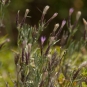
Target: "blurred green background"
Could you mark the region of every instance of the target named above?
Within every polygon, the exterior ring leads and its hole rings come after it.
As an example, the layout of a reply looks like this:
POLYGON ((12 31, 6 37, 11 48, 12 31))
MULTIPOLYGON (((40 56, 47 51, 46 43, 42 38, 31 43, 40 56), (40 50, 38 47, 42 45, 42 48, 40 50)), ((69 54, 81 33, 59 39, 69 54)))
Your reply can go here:
MULTIPOLYGON (((5 8, 4 12, 4 16, 3 21, 4 27, 0 27, 0 31, 1 31, 0 35, 1 37, 5 35, 8 35, 9 39, 10 37, 10 42, 9 46, 4 47, 4 49, 0 51, 0 87, 4 87, 5 86, 5 82, 7 79, 9 83, 12 84, 12 82, 10 78, 10 74, 11 74, 11 78, 14 79, 15 75, 14 57, 14 52, 13 54, 12 50, 15 50, 17 45, 17 35, 18 33, 16 27, 16 15, 18 10, 20 10, 20 21, 21 21, 24 15, 26 8, 30 9, 29 17, 30 16, 32 17, 28 18, 27 17, 26 23, 27 23, 33 26, 36 24, 37 25, 39 20, 40 20, 42 14, 43 8, 47 5, 51 6, 50 7, 50 8, 45 18, 47 20, 56 12, 58 12, 58 17, 55 18, 50 24, 47 30, 46 30, 42 33, 45 34, 48 38, 49 34, 49 31, 50 33, 53 29, 55 23, 61 23, 63 19, 66 19, 67 21, 68 16, 68 12, 69 8, 73 7, 75 11, 74 12, 72 16, 72 23, 74 22, 76 13, 79 9, 82 13, 82 15, 80 19, 80 33, 84 32, 83 31, 83 27, 82 18, 85 18, 87 21, 87 0, 10 0, 9 6, 6 8, 5 8)), ((80 34, 79 34, 75 37, 80 37, 80 34)))

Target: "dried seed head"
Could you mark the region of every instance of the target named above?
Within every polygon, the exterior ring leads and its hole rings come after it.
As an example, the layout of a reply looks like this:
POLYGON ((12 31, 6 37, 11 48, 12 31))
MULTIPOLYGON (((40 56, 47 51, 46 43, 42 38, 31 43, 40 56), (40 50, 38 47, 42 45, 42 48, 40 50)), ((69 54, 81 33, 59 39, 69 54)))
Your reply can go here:
POLYGON ((46 5, 43 11, 43 15, 45 15, 47 12, 49 8, 48 4, 47 7, 46 5))
POLYGON ((78 11, 76 15, 76 20, 78 21, 81 15, 81 11, 78 11))
POLYGON ((66 20, 63 20, 62 23, 61 28, 63 28, 66 23, 66 20))
POLYGON ((57 23, 58 24, 55 24, 53 32, 54 31, 55 32, 59 26, 59 23, 57 23))
POLYGON ((71 8, 69 10, 69 16, 71 16, 74 10, 75 9, 71 8))
POLYGON ((26 18, 29 12, 29 9, 26 9, 25 14, 25 16, 26 18))

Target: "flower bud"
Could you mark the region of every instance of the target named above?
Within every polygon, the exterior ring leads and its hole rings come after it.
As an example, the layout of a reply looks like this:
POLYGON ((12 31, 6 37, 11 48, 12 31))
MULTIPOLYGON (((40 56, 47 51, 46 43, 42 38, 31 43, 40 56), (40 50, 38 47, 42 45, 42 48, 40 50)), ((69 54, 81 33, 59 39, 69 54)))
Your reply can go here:
POLYGON ((75 9, 71 8, 69 10, 69 16, 71 16, 74 10, 75 9))
POLYGON ((46 25, 52 21, 58 14, 59 13, 54 13, 52 17, 47 21, 45 25, 46 25))
POLYGON ((81 11, 78 11, 76 15, 76 20, 78 21, 81 15, 81 11))
POLYGON ((63 28, 66 23, 66 20, 63 20, 62 23, 61 28, 63 28))
POLYGON ((29 12, 29 9, 26 9, 25 14, 25 16, 26 18, 29 12))
POLYGON ((45 43, 46 38, 47 37, 43 36, 41 38, 41 43, 43 46, 44 41, 45 43))
POLYGON ((54 31, 55 32, 59 26, 59 23, 57 23, 58 24, 55 24, 53 32, 54 31))
POLYGON ((83 22, 85 26, 85 30, 87 31, 87 22, 83 17, 83 22))
POLYGON ((87 21, 83 18, 83 21, 84 25, 87 25, 87 21))
POLYGON ((59 13, 54 13, 52 17, 50 18, 54 19, 58 14, 59 13))
POLYGON ((43 15, 45 15, 47 12, 49 8, 48 4, 47 7, 46 5, 43 11, 43 15))

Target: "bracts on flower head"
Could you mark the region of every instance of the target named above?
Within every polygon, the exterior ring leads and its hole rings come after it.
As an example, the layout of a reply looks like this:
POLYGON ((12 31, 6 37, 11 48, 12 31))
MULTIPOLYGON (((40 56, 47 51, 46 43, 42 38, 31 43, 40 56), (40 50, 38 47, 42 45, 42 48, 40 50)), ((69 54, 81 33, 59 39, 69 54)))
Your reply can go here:
POLYGON ((53 31, 54 33, 56 31, 59 26, 59 23, 58 23, 56 24, 55 25, 53 31))
POLYGON ((68 24, 69 29, 71 25, 71 16, 74 11, 74 9, 72 8, 69 9, 69 13, 68 24))
POLYGON ((61 26, 56 35, 57 38, 60 34, 63 28, 66 23, 66 20, 63 20, 61 26))
POLYGON ((56 31, 59 27, 59 23, 58 23, 54 25, 54 28, 51 34, 49 35, 51 36, 55 36, 56 32, 56 31))
POLYGON ((26 9, 25 14, 20 24, 19 21, 19 12, 21 11, 18 10, 16 18, 16 22, 17 28, 21 28, 25 22, 27 16, 29 12, 29 9, 26 9))
POLYGON ((56 16, 57 18, 58 13, 54 13, 52 17, 45 23, 45 26, 49 24, 56 16))
POLYGON ((26 9, 24 17, 22 20, 20 24, 20 29, 22 27, 25 22, 27 16, 29 12, 29 9, 26 9))
POLYGON ((76 15, 76 20, 73 26, 72 25, 72 30, 75 28, 78 23, 79 20, 81 15, 81 11, 78 11, 76 15))
POLYGON ((78 11, 76 15, 76 20, 78 21, 81 15, 81 11, 78 11))
POLYGON ((41 39, 41 54, 42 56, 43 47, 44 41, 45 43, 46 37, 45 36, 41 36, 40 41, 41 39))
POLYGON ((43 23, 44 18, 49 8, 48 4, 46 7, 45 5, 45 7, 42 14, 41 19, 41 23, 43 23))
POLYGON ((56 30, 59 28, 59 23, 58 23, 54 25, 54 28, 52 33, 51 34, 52 36, 56 36, 55 35, 56 30))
POLYGON ((71 16, 74 11, 73 7, 72 9, 71 7, 69 10, 69 16, 71 16))

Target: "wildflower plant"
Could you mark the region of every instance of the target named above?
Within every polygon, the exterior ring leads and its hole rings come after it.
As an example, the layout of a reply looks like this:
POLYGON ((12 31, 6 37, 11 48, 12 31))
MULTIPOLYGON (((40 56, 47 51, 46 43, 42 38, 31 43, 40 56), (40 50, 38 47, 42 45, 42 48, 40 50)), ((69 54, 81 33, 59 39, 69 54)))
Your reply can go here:
MULTIPOLYGON (((61 25, 59 23, 55 24, 53 31, 50 34, 49 40, 48 38, 47 40, 46 36, 41 36, 41 32, 46 28, 47 28, 48 24, 58 15, 58 13, 54 13, 52 17, 47 21, 44 20, 45 16, 46 15, 49 8, 49 6, 46 6, 43 10, 42 16, 41 17, 41 21, 40 19, 39 24, 36 28, 36 26, 33 27, 25 23, 25 21, 30 10, 26 9, 25 14, 23 19, 19 24, 19 11, 18 11, 16 20, 18 32, 18 45, 19 51, 17 54, 16 52, 15 61, 17 76, 16 87, 71 87, 75 86, 76 87, 83 84, 81 83, 86 81, 84 80, 86 79, 83 75, 79 74, 83 66, 84 68, 87 64, 86 62, 81 63, 83 64, 76 63, 79 61, 78 56, 79 53, 74 56, 76 57, 70 56, 75 54, 74 53, 78 52, 79 49, 83 47, 85 50, 86 42, 82 37, 80 41, 76 42, 75 41, 73 38, 73 37, 78 30, 78 27, 77 27, 79 19, 81 15, 81 13, 79 10, 76 15, 76 20, 74 24, 72 26, 71 21, 71 16, 74 10, 72 7, 69 11, 69 16, 68 21, 64 20, 62 21, 61 25), (67 25, 68 30, 64 32, 60 40, 59 37, 63 28, 66 23, 67 25), (44 45, 45 41, 47 41, 48 39, 48 43, 45 47, 44 45), (60 43, 60 46, 58 46, 54 45, 58 42, 60 43), (37 41, 40 39, 40 42, 37 41), (79 67, 76 66, 79 65, 79 67), (58 26, 60 25, 60 27, 58 26), (58 32, 57 30, 58 28, 58 32)), ((83 21, 86 29, 86 22, 84 18, 83 21)), ((86 35, 85 36, 86 38, 86 35)))
MULTIPOLYGON (((53 30, 50 34, 49 38, 48 39, 45 35, 41 35, 41 34, 49 25, 52 20, 57 17, 58 13, 57 12, 52 15, 54 16, 50 17, 46 22, 45 20, 45 16, 50 7, 47 4, 43 10, 41 18, 39 22, 38 21, 38 26, 32 26, 28 24, 26 24, 26 19, 28 18, 29 10, 30 9, 26 9, 23 19, 20 21, 19 22, 20 16, 20 11, 17 12, 16 20, 16 24, 18 32, 18 38, 17 42, 18 48, 18 52, 15 52, 15 57, 14 59, 16 71, 16 80, 13 81, 14 85, 14 87, 75 87, 86 87, 87 85, 87 69, 86 71, 87 64, 87 60, 85 57, 85 56, 87 57, 87 34, 87 23, 85 19, 83 17, 83 22, 85 27, 84 31, 84 35, 81 37, 79 41, 77 41, 73 38, 76 33, 79 29, 78 24, 81 14, 81 11, 78 11, 76 15, 76 19, 73 25, 72 26, 71 19, 72 14, 74 11, 73 7, 69 9, 69 13, 68 20, 65 20, 65 19, 60 23, 62 24, 56 23, 54 26, 53 30), (63 29, 66 24, 67 28, 67 31, 64 31, 63 29), (63 33, 60 39, 59 38, 60 35, 63 30, 63 33), (46 46, 45 43, 45 42, 47 42, 46 46), (56 44, 59 43, 59 45, 56 44)), ((8 38, 7 40, 4 42, 8 42, 8 38)), ((2 44, 0 44, 0 47, 2 47, 2 44)), ((10 87, 8 86, 6 85, 6 87, 10 87)))

